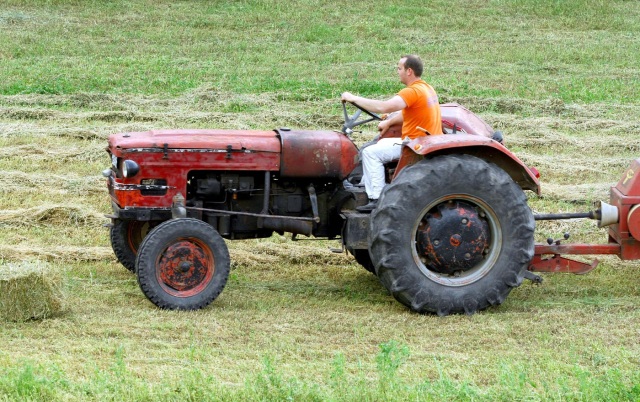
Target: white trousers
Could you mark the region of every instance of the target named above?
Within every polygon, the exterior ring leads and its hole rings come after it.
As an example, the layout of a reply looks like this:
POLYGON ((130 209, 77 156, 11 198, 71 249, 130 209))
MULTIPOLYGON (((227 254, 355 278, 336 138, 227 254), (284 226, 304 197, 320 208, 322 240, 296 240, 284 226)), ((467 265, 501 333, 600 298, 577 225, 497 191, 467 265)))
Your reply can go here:
POLYGON ((380 197, 382 190, 385 185, 385 177, 384 164, 400 158, 402 149, 402 138, 385 138, 380 140, 375 144, 365 147, 362 151, 363 177, 362 178, 368 198, 376 200, 380 197))

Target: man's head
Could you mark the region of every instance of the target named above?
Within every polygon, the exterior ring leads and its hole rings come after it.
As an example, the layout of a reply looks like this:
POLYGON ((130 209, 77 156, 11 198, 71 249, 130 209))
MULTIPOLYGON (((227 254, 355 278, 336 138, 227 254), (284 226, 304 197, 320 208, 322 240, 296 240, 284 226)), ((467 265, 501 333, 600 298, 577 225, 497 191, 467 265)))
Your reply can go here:
POLYGON ((420 78, 423 72, 423 63, 419 56, 415 55, 405 55, 399 60, 398 65, 398 73, 400 77, 400 80, 403 84, 408 85, 414 81, 420 78))

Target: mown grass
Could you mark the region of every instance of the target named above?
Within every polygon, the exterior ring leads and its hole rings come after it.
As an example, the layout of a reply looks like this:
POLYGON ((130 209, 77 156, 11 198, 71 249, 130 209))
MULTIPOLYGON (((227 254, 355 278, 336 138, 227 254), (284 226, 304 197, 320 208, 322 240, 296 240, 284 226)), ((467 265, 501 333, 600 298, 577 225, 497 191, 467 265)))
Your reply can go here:
MULTIPOLYGON (((109 200, 100 171, 110 163, 104 150, 109 133, 176 127, 266 129, 282 126, 309 129, 336 129, 341 123, 338 94, 345 90, 382 98, 400 89, 394 70, 398 55, 414 51, 427 59, 427 77, 445 101, 461 102, 504 133, 510 150, 542 172, 542 196, 530 195, 530 205, 536 212, 575 212, 589 209, 591 201, 608 198, 608 191, 639 152, 639 3, 624 1, 506 1, 343 3, 320 1, 153 2, 140 0, 108 2, 6 0, 0 10, 0 236, 0 257, 6 261, 46 260, 64 272, 67 310, 58 318, 24 323, 3 323, 0 338, 0 400, 638 400, 640 371, 638 263, 605 256, 598 269, 586 276, 546 275, 542 287, 527 283, 512 292, 504 305, 472 316, 435 317, 412 314, 389 296, 375 277, 356 265, 352 258, 327 250, 338 242, 292 241, 285 236, 229 243, 233 269, 227 288, 211 306, 195 313, 158 311, 141 293, 134 278, 114 260, 101 214, 109 212, 109 200)), ((568 230, 575 241, 606 242, 606 232, 590 221, 539 223, 536 239, 559 238, 568 230)), ((373 136, 373 126, 354 137, 359 144, 373 136)))

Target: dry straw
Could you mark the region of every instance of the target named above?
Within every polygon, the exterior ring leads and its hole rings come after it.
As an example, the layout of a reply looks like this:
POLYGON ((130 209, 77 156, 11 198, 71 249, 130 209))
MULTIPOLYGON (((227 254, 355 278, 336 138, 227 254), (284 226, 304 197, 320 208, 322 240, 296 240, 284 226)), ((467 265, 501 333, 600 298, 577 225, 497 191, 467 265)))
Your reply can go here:
POLYGON ((48 264, 40 261, 26 261, 18 263, 0 263, 0 320, 18 322, 48 318, 59 314, 63 308, 62 274, 59 270, 51 268, 48 264))

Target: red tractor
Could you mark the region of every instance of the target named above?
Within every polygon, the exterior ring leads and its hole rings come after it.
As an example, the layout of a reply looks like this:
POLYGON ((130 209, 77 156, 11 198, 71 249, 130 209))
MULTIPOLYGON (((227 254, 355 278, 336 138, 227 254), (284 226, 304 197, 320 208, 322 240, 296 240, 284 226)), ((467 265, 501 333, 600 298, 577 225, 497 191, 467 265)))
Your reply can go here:
MULTIPOLYGON (((172 130, 111 134, 107 150, 113 165, 104 172, 112 202, 110 240, 119 262, 134 273, 145 296, 161 309, 203 309, 221 293, 229 276, 230 258, 224 239, 265 238, 276 232, 339 240, 363 267, 375 274, 396 299, 414 311, 442 314, 471 313, 503 302, 511 290, 525 279, 540 280, 532 271, 583 273, 595 267, 565 258, 561 254, 616 254, 623 259, 640 259, 640 182, 636 174, 640 168, 640 159, 635 162, 612 192, 612 206, 603 202, 597 210, 581 214, 534 215, 528 206, 524 190, 540 193, 538 174, 502 145, 502 136, 475 115, 457 104, 442 105, 442 117, 446 135, 426 136, 404 143, 401 159, 386 166, 388 182, 372 214, 357 213, 355 207, 368 203, 365 191, 358 186, 359 150, 349 137, 354 127, 380 117, 360 108, 350 117, 343 103, 345 122, 340 132, 291 130, 286 127, 270 131, 172 130), (598 220, 600 226, 610 225, 608 245, 534 244, 535 219, 561 219, 587 216, 598 220)), ((400 127, 390 131, 399 135, 400 127)))

